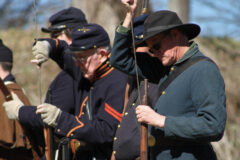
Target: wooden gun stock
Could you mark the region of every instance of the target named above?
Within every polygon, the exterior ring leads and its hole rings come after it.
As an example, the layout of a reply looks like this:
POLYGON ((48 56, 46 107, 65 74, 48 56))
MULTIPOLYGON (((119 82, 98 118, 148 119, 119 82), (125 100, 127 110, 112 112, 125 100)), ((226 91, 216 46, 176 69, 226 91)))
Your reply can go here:
MULTIPOLYGON (((44 132, 45 148, 45 152, 46 160, 53 160, 54 158, 54 154, 53 156, 51 145, 52 142, 51 139, 52 141, 51 136, 51 128, 49 126, 45 125, 44 128, 44 132)), ((52 102, 52 93, 50 87, 48 90, 47 98, 47 102, 50 103, 52 102)))
POLYGON ((46 160, 51 160, 50 144, 50 128, 47 126, 44 127, 44 132, 45 146, 45 152, 46 160))
MULTIPOLYGON (((147 160, 148 158, 148 149, 147 151, 148 143, 148 128, 147 124, 141 123, 141 138, 140 153, 141 160, 147 160)), ((146 79, 144 79, 144 94, 142 102, 143 105, 147 105, 148 103, 147 97, 148 93, 148 80, 146 79)))

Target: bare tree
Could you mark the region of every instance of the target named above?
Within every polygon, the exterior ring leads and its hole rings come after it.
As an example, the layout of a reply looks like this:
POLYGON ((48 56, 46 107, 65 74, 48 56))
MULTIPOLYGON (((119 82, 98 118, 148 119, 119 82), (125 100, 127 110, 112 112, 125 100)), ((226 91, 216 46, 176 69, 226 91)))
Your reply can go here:
POLYGON ((206 10, 211 11, 207 16, 202 14, 197 14, 196 19, 204 24, 208 24, 210 32, 209 35, 212 31, 213 35, 216 31, 219 31, 219 26, 224 26, 224 30, 220 30, 222 31, 221 35, 225 35, 226 37, 230 36, 239 39, 240 37, 239 27, 240 23, 239 17, 240 13, 240 5, 239 1, 235 0, 226 0, 218 1, 206 0, 202 0, 197 2, 203 6, 206 10))

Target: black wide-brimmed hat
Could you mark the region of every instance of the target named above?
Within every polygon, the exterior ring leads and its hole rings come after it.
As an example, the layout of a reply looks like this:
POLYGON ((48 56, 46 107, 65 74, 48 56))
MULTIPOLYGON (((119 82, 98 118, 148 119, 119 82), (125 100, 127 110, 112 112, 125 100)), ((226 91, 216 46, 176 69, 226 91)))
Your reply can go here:
POLYGON ((189 40, 190 40, 196 37, 200 32, 200 26, 196 25, 198 24, 189 23, 183 24, 181 20, 175 12, 170 11, 166 10, 161 10, 163 11, 159 11, 155 12, 149 16, 146 20, 144 24, 144 37, 143 41, 145 41, 150 38, 163 32, 167 31, 171 29, 175 29, 176 28, 180 30, 184 33, 185 33, 189 40))
POLYGON ((13 61, 13 54, 11 50, 11 49, 4 45, 1 39, 0 40, 0 62, 8 62, 12 63, 13 61))
POLYGON ((85 51, 91 49, 107 46, 111 45, 110 44, 110 40, 108 35, 106 31, 100 25, 96 24, 86 24, 81 27, 77 28, 75 28, 72 32, 72 42, 70 46, 69 47, 70 50, 74 52, 85 51))
POLYGON ((85 15, 80 9, 72 7, 68 7, 70 8, 64 9, 62 10, 53 15, 49 18, 50 26, 47 28, 42 27, 42 31, 48 33, 56 31, 60 31, 67 28, 74 28, 80 25, 88 23, 85 17, 85 15))

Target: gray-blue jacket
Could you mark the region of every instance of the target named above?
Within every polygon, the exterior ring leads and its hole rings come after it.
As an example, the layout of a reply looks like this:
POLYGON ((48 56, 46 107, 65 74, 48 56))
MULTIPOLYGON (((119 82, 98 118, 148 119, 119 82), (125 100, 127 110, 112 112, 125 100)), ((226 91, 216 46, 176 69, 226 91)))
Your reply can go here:
MULTIPOLYGON (((164 129, 149 126, 149 132, 156 138, 156 143, 153 147, 149 147, 150 159, 169 160, 173 159, 190 160, 212 160, 217 159, 214 151, 211 146, 210 142, 220 140, 224 132, 226 120, 226 101, 224 81, 217 67, 213 62, 207 61, 200 61, 190 67, 177 77, 166 89, 163 95, 161 95, 154 107, 155 111, 160 114, 166 116, 165 125, 164 129)), ((134 59, 130 49, 131 41, 131 37, 129 33, 122 33, 116 32, 115 38, 110 61, 113 66, 127 73, 134 75, 135 73, 135 68, 134 59)), ((158 81, 160 86, 163 81, 173 72, 168 67, 164 67, 155 59, 145 54, 139 54, 137 53, 139 77, 147 78, 151 81, 158 81)), ((192 44, 189 49, 180 60, 179 60, 170 68, 175 68, 180 64, 185 62, 187 59, 198 56, 204 56, 199 50, 197 44, 193 43, 192 44)))

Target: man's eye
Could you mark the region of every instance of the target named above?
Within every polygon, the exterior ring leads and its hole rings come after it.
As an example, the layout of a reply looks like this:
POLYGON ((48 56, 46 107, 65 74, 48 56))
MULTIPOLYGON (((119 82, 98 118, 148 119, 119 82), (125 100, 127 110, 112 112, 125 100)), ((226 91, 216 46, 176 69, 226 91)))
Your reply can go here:
POLYGON ((149 51, 150 53, 154 53, 152 49, 149 49, 149 51))
POLYGON ((159 50, 160 48, 160 44, 155 44, 152 48, 155 50, 159 50))

